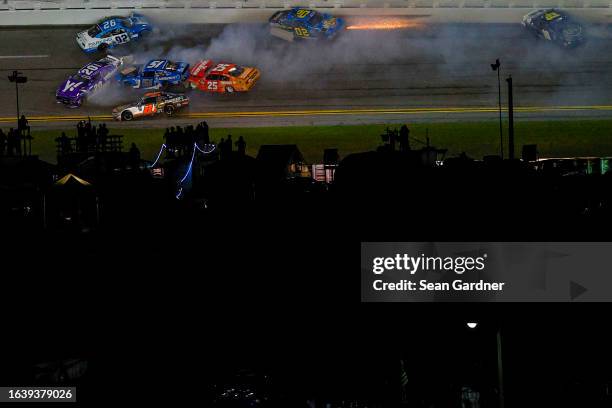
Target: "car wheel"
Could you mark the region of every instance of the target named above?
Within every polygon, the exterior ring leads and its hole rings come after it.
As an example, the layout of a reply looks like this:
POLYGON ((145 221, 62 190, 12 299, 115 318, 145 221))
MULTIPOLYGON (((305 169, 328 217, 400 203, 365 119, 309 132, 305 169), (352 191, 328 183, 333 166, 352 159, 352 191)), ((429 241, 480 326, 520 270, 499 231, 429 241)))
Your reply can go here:
POLYGON ((133 114, 129 111, 124 111, 121 115, 122 120, 125 121, 131 121, 133 118, 133 114))
POLYGON ((232 93, 234 92, 234 88, 230 86, 226 86, 228 87, 225 87, 225 91, 228 93, 232 93))
POLYGON ((97 48, 99 50, 97 51, 103 52, 107 50, 108 48, 109 47, 107 43, 103 43, 99 44, 97 48))
POLYGON ((175 111, 175 107, 172 105, 167 105, 166 107, 165 105, 164 111, 168 117, 173 115, 175 111))

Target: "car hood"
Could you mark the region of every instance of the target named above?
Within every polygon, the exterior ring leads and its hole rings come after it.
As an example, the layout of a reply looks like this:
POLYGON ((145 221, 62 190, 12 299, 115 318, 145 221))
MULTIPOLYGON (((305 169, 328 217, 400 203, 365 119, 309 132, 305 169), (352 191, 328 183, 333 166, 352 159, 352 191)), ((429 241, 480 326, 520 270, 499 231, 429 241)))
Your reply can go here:
POLYGON ((65 81, 58 87, 57 94, 61 96, 71 98, 75 98, 79 96, 83 92, 89 90, 90 81, 77 80, 72 77, 65 81))

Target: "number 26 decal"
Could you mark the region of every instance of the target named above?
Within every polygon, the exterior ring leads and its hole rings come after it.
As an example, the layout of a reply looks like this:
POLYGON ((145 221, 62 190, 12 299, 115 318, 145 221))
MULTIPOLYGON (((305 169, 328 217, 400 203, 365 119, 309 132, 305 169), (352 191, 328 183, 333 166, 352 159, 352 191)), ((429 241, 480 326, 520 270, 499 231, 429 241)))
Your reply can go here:
POLYGON ((116 26, 116 24, 115 20, 112 20, 104 22, 103 27, 104 30, 107 30, 111 28, 116 26))

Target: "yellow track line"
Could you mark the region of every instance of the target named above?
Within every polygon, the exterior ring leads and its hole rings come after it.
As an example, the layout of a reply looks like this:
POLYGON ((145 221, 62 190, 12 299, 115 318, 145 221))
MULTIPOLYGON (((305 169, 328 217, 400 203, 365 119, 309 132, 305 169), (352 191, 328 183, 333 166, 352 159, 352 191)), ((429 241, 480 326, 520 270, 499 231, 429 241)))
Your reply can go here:
MULTIPOLYGON (((490 113, 499 111, 497 107, 441 107, 439 108, 384 108, 350 109, 307 110, 285 111, 242 111, 230 112, 188 113, 177 115, 182 118, 220 118, 243 117, 267 117, 300 116, 339 115, 378 114, 384 115, 391 114, 405 114, 450 113, 490 113)), ((612 111, 612 105, 595 105, 593 106, 560 106, 538 107, 516 107, 514 112, 542 112, 565 111, 612 111)), ((56 116, 32 116, 27 118, 32 122, 53 122, 86 120, 90 118, 95 121, 106 120, 112 120, 112 115, 96 115, 92 116, 76 115, 64 116, 58 115, 56 116)), ((14 122, 16 117, 0 117, 0 123, 14 122)))

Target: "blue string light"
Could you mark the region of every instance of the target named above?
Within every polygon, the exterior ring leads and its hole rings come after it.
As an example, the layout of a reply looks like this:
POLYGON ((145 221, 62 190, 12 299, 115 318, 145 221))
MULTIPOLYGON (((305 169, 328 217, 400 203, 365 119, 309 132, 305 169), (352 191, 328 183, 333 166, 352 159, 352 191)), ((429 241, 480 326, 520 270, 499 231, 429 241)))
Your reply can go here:
POLYGON ((155 166, 159 160, 161 156, 161 155, 167 146, 165 145, 167 144, 162 144, 162 145, 156 158, 153 163, 148 167, 151 168, 155 166))

